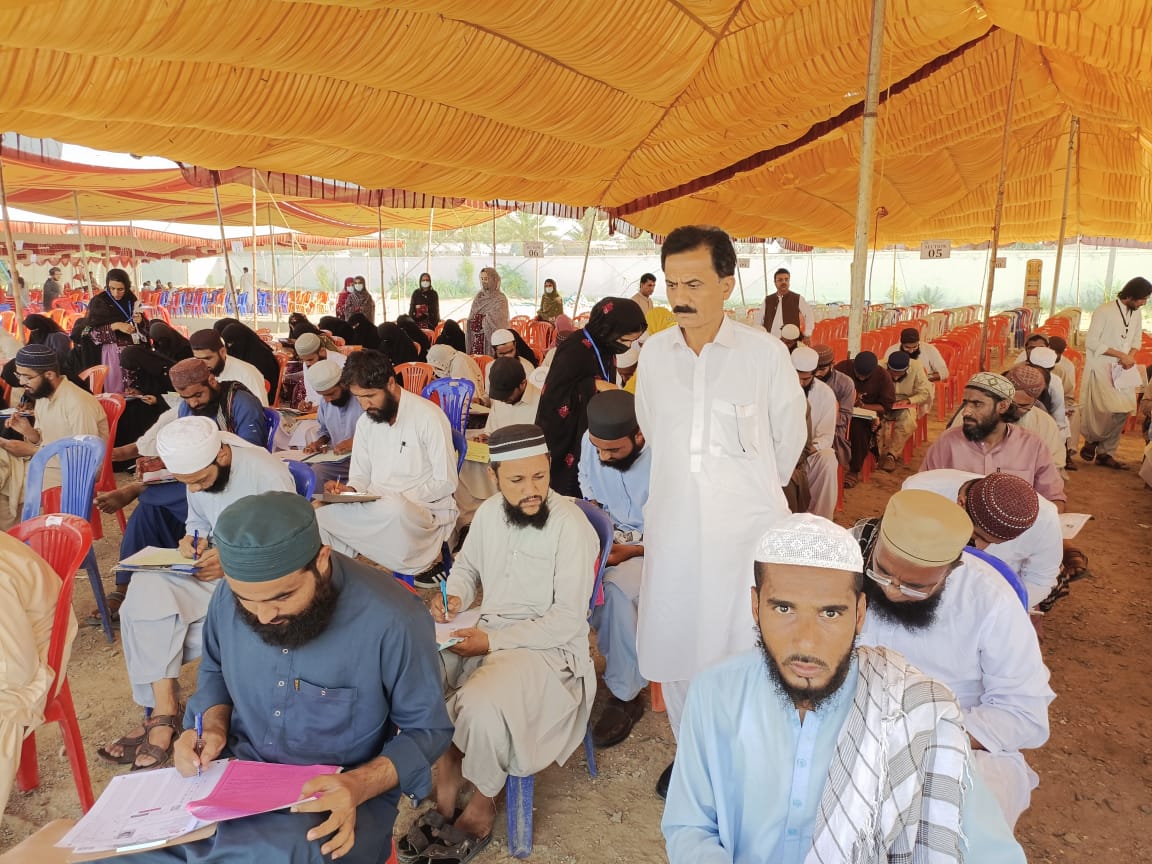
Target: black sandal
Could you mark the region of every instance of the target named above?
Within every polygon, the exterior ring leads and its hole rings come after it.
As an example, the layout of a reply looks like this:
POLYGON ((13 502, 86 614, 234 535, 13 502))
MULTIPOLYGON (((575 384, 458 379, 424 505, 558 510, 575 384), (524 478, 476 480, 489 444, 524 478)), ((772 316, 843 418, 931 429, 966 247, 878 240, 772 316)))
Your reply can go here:
POLYGON ((447 824, 437 831, 437 841, 426 848, 421 856, 424 860, 433 861, 455 862, 455 864, 466 864, 471 861, 490 844, 492 837, 491 833, 484 837, 476 837, 467 834, 453 825, 447 824))
POLYGON ((183 729, 180 715, 154 715, 144 724, 145 732, 145 739, 137 748, 131 771, 141 771, 164 767, 171 761, 175 744, 183 729), (163 748, 148 741, 147 736, 152 729, 164 726, 169 727, 174 731, 167 747, 163 748), (153 763, 145 766, 137 765, 136 761, 141 755, 154 759, 153 763))
MULTIPOLYGON (((412 824, 405 835, 398 838, 396 842, 396 848, 398 864, 415 864, 423 858, 425 850, 436 840, 439 831, 450 823, 435 808, 420 815, 412 824)), ((457 810, 457 817, 461 811, 457 810)))
POLYGON ((1098 443, 1094 443, 1086 442, 1080 451, 1080 455, 1081 459, 1087 462, 1092 462, 1096 460, 1098 443))
POLYGON ((1115 460, 1111 455, 1105 454, 1098 454, 1095 461, 1097 465, 1116 470, 1128 470, 1128 466, 1115 460))

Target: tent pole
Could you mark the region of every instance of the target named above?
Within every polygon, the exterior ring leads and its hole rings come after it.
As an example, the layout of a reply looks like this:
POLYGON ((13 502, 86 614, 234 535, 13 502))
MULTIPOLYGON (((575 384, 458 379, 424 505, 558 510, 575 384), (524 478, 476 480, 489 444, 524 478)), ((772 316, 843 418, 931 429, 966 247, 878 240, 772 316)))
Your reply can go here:
POLYGON ((592 240, 596 221, 597 211, 591 209, 592 219, 589 225, 586 246, 578 289, 573 308, 572 318, 574 319, 578 313, 578 307, 582 293, 590 250, 592 240))
POLYGON ((762 256, 763 278, 765 299, 768 295, 768 286, 769 286, 767 265, 766 250, 767 238, 764 238, 762 242, 762 256))
POLYGON ((1067 224, 1073 160, 1079 123, 1079 118, 1073 114, 1070 120, 1067 157, 1066 162, 1066 172, 1060 225, 1058 234, 1049 317, 1054 316, 1056 311, 1058 287, 1061 269, 1064 240, 1067 224))
POLYGON ((140 283, 139 266, 139 261, 136 254, 135 243, 134 225, 132 220, 129 220, 131 255, 133 263, 133 279, 135 287, 139 288, 140 283))
POLYGON ((739 262, 737 262, 736 273, 740 294, 742 307, 747 306, 743 287, 741 269, 739 262))
POLYGON ((214 177, 217 181, 213 186, 214 199, 221 239, 226 274, 226 284, 233 303, 234 314, 238 314, 239 308, 237 296, 232 274, 228 249, 228 243, 225 232, 218 188, 218 179, 214 177))
POLYGON ((277 332, 279 332, 280 318, 279 320, 278 285, 276 259, 276 243, 274 235, 274 231, 271 208, 271 204, 267 205, 268 216, 269 244, 271 256, 272 300, 273 314, 277 332))
POLYGON ((492 264, 493 270, 496 270, 497 261, 496 260, 496 237, 497 233, 496 229, 497 211, 495 207, 493 207, 492 234, 492 264))
POLYGON ((430 261, 433 239, 433 232, 435 209, 433 206, 430 210, 427 247, 426 252, 426 272, 430 273, 430 261))
MULTIPOLYGON (((86 264, 86 252, 78 196, 78 192, 74 189, 73 194, 74 207, 76 215, 78 233, 80 250, 81 270, 86 274, 87 271, 86 264)), ((86 275, 83 280, 87 281, 86 275)))
POLYGON ((988 282, 984 305, 979 361, 981 370, 985 370, 987 359, 988 328, 995 281, 996 259, 998 253, 1005 189, 1008 156, 1020 51, 1020 38, 1016 35, 1014 42, 1007 105, 1002 140, 1001 157, 997 189, 989 264, 988 282))
POLYGON ((386 312, 387 301, 383 243, 382 226, 382 211, 379 205, 377 209, 378 223, 377 248, 380 279, 380 292, 382 304, 382 320, 387 321, 387 310, 386 312))
POLYGON ((3 174, 3 161, 0 157, 0 208, 2 212, 8 256, 8 265, 10 273, 15 315, 17 341, 22 343, 24 329, 20 324, 25 317, 22 299, 20 295, 19 287, 18 264, 14 236, 11 225, 7 202, 7 194, 3 174))
POLYGON ((257 217, 257 209, 256 171, 252 168, 252 274, 251 272, 253 329, 258 329, 257 311, 258 303, 257 260, 257 217))
POLYGON ((858 195, 855 222, 854 250, 851 277, 851 305, 849 319, 848 342, 849 355, 853 356, 860 351, 864 324, 863 313, 873 182, 873 171, 877 133, 878 108, 886 0, 873 0, 871 23, 871 34, 862 130, 858 195))

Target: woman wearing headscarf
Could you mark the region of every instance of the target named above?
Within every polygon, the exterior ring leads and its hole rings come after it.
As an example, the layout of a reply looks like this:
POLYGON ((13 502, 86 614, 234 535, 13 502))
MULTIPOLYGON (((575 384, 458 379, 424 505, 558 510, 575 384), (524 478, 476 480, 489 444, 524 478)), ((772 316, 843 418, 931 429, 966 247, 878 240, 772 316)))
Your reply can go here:
POLYGON ((346 298, 342 306, 338 302, 337 315, 350 323, 355 315, 361 315, 374 327, 374 319, 375 305, 374 300, 367 289, 365 277, 357 276, 353 279, 351 292, 340 295, 346 298))
POLYGON ((377 330, 380 342, 377 349, 389 357, 394 367, 402 363, 411 362, 419 362, 420 356, 417 347, 404 329, 394 322, 386 322, 378 326, 377 330))
POLYGON ((105 392, 123 393, 123 383, 120 362, 120 352, 123 347, 142 341, 143 337, 134 321, 133 311, 137 298, 131 290, 131 279, 123 269, 114 268, 109 270, 106 276, 104 291, 92 297, 87 307, 86 324, 81 337, 82 357, 85 369, 95 365, 107 365, 108 371, 104 385, 105 392))
POLYGON ((428 351, 432 344, 429 337, 412 317, 407 315, 401 315, 396 318, 396 323, 409 337, 414 342, 419 346, 419 357, 421 361, 425 360, 428 351))
POLYGON ((344 281, 342 289, 336 298, 335 311, 335 315, 341 320, 346 320, 346 316, 344 311, 350 297, 352 284, 355 281, 353 277, 347 277, 344 281))
POLYGON ((289 333, 287 338, 294 340, 304 333, 309 332, 313 333, 317 335, 321 335, 320 329, 316 325, 312 323, 304 313, 298 312, 294 312, 289 315, 288 320, 289 333))
POLYGON ((217 334, 222 336, 225 329, 234 324, 240 324, 246 327, 238 319, 231 317, 224 317, 214 322, 213 327, 217 334))
POLYGON ((445 319, 440 335, 435 339, 435 344, 445 344, 450 346, 461 352, 467 353, 466 346, 466 340, 464 332, 456 321, 452 319, 445 319))
POLYGON ((154 352, 171 361, 169 365, 194 356, 187 338, 162 321, 155 321, 150 325, 149 334, 154 352))
POLYGON ((359 346, 369 349, 376 349, 379 344, 379 335, 374 324, 364 315, 358 312, 348 319, 347 323, 351 331, 351 335, 347 340, 347 345, 359 346))
POLYGON ((554 280, 549 278, 544 281, 544 288, 537 316, 538 320, 554 323, 557 317, 563 314, 564 310, 563 301, 559 294, 554 280))
POLYGON ((579 497, 578 467, 581 439, 587 428, 587 403, 600 390, 615 389, 616 371, 615 357, 628 350, 646 329, 645 315, 637 303, 627 298, 607 297, 598 302, 592 309, 587 326, 559 344, 547 375, 539 403, 536 422, 544 432, 551 457, 551 487, 561 494, 579 497))
POLYGON ((500 289, 501 279, 495 268, 485 267, 480 271, 481 289, 474 299, 468 319, 467 334, 467 353, 475 355, 492 355, 491 333, 498 329, 510 329, 509 303, 507 297, 500 289))
MULTIPOLYGON (((162 397, 172 389, 167 372, 178 360, 143 345, 124 346, 121 357, 125 396, 138 398, 128 398, 118 424, 114 444, 118 447, 134 443, 153 426, 168 407, 162 397)), ((121 470, 121 466, 117 465, 115 470, 121 470)))
POLYGON ((344 341, 344 344, 350 344, 348 340, 352 337, 352 329, 347 322, 334 316, 324 316, 319 319, 318 325, 321 331, 326 331, 335 337, 344 341))
POLYGON ((27 344, 46 344, 54 350, 60 362, 62 371, 70 369, 72 360, 72 344, 70 338, 55 321, 41 314, 28 314, 23 321, 23 325, 28 331, 27 344))
POLYGON ((280 374, 280 366, 271 347, 260 338, 256 332, 242 323, 237 322, 225 328, 221 336, 229 355, 249 363, 257 368, 270 385, 272 399, 276 394, 276 389, 279 384, 280 374))
POLYGON ((418 326, 425 329, 434 330, 440 321, 439 302, 438 294, 432 286, 431 278, 429 273, 421 273, 419 279, 419 286, 413 293, 411 297, 409 315, 418 326))

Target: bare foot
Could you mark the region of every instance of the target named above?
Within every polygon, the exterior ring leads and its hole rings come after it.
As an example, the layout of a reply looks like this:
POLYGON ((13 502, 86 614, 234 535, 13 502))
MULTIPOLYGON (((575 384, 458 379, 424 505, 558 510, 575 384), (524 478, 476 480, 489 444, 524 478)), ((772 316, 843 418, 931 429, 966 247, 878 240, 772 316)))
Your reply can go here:
POLYGON ((120 510, 128 504, 137 499, 142 489, 142 484, 131 483, 112 491, 98 494, 95 499, 95 503, 102 513, 112 514, 120 510))
POLYGON ((105 746, 103 750, 108 756, 115 760, 119 760, 125 756, 126 751, 130 751, 134 754, 136 748, 134 746, 126 747, 120 742, 127 740, 142 739, 145 733, 144 725, 136 725, 131 731, 115 741, 105 746))
POLYGON ((475 790, 468 803, 461 814, 453 823, 456 828, 471 836, 481 838, 486 837, 492 832, 495 816, 495 801, 475 790))
POLYGON ((456 805, 464 780, 461 769, 462 767, 461 756, 453 745, 433 766, 433 782, 438 812, 450 821, 456 812, 456 805))

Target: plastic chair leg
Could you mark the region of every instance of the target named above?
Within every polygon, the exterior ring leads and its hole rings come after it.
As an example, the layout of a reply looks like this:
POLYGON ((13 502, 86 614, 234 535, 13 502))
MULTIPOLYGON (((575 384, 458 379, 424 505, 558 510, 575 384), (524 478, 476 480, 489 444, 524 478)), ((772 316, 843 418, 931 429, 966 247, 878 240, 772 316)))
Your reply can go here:
POLYGON ((35 734, 33 731, 24 739, 21 749, 20 761, 17 776, 17 785, 20 791, 28 792, 38 788, 39 782, 35 734))
POLYGON ((116 515, 122 535, 126 531, 126 518, 123 509, 116 511, 116 515))
POLYGON ((650 682, 649 686, 651 707, 652 711, 662 713, 666 711, 666 707, 662 695, 662 688, 660 682, 650 682))
POLYGON ((81 735, 68 680, 65 678, 55 698, 53 717, 59 724, 76 786, 78 795, 83 812, 88 812, 94 804, 94 799, 81 735))
POLYGON ((108 642, 115 642, 105 594, 95 555, 94 549, 90 549, 82 567, 88 572, 90 584, 95 597, 99 614, 101 618, 104 631, 108 642))
POLYGON ((589 775, 593 778, 598 778, 598 771, 595 757, 591 726, 588 727, 584 739, 584 747, 589 775))
POLYGON ((533 814, 534 776, 524 777, 509 776, 506 782, 507 829, 509 849, 512 856, 518 858, 526 858, 531 855, 533 847, 533 814))

